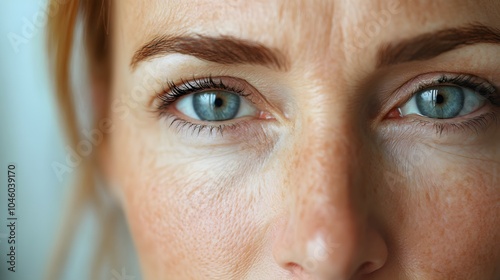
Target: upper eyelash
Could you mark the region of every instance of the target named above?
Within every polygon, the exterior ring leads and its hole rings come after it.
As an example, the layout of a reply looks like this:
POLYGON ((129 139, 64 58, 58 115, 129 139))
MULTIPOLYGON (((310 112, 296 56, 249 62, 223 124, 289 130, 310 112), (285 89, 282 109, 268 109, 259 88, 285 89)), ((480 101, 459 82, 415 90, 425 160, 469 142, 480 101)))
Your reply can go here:
MULTIPOLYGON (((160 102, 156 110, 159 115, 165 114, 167 108, 183 96, 210 90, 223 90, 237 94, 243 97, 247 97, 251 95, 250 93, 246 93, 243 89, 232 85, 227 85, 220 78, 217 80, 211 76, 203 78, 194 78, 188 81, 181 79, 180 85, 175 84, 173 81, 167 81, 163 91, 157 94, 157 98, 160 102)), ((178 117, 176 117, 171 120, 169 127, 173 126, 177 129, 189 128, 191 131, 191 135, 198 135, 203 131, 208 131, 209 135, 216 134, 223 136, 224 131, 227 129, 237 129, 242 123, 226 124, 196 124, 178 117)))
POLYGON ((217 82, 213 77, 209 76, 208 77, 199 79, 194 79, 189 81, 181 80, 181 84, 177 85, 172 81, 167 81, 167 85, 162 93, 158 94, 158 98, 161 102, 157 109, 161 112, 163 111, 182 96, 194 93, 199 93, 205 90, 223 90, 235 93, 243 97, 250 95, 244 92, 243 88, 238 88, 234 86, 227 86, 220 78, 217 82))
POLYGON ((415 92, 417 93, 424 90, 429 87, 439 85, 454 85, 463 87, 471 89, 482 96, 490 101, 494 105, 500 106, 500 96, 498 93, 496 88, 491 84, 485 81, 481 80, 478 81, 479 78, 470 75, 460 74, 455 76, 443 75, 439 78, 430 82, 426 81, 420 83, 416 91, 415 92))

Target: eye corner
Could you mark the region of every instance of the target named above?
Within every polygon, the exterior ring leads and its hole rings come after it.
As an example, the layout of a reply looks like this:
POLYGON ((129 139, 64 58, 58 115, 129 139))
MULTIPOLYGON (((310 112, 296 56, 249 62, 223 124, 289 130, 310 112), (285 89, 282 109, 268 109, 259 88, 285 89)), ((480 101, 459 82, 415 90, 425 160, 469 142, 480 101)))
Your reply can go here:
POLYGON ((400 107, 399 107, 391 109, 385 116, 384 119, 389 120, 391 120, 402 119, 403 117, 400 107))

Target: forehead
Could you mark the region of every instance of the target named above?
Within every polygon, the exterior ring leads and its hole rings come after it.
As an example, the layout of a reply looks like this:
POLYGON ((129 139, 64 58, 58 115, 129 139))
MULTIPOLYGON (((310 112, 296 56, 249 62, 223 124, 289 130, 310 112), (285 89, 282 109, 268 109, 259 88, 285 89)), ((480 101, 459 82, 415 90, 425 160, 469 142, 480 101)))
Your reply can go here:
POLYGON ((236 0, 232 1, 204 0, 183 1, 179 0, 166 1, 162 0, 127 0, 115 6, 115 15, 117 19, 117 28, 122 34, 123 40, 129 44, 127 51, 130 55, 146 42, 155 36, 162 35, 197 34, 212 35, 229 35, 239 38, 255 41, 280 50, 293 56, 309 54, 314 57, 317 52, 334 53, 341 53, 363 43, 365 53, 370 53, 370 45, 375 46, 382 42, 387 42, 443 28, 460 26, 467 23, 476 22, 499 27, 500 2, 493 0, 457 0, 443 1, 421 0, 312 0, 308 1, 298 0, 265 0, 252 1, 236 0))

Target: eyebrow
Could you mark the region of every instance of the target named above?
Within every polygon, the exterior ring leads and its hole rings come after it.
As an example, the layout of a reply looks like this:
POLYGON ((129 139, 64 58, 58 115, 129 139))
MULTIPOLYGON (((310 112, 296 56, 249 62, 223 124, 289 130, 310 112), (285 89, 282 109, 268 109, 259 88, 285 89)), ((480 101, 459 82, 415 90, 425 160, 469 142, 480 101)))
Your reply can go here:
POLYGON ((288 70, 288 62, 285 55, 278 50, 269 48, 261 44, 228 36, 212 37, 199 35, 193 36, 157 36, 137 50, 132 58, 130 65, 133 70, 139 62, 147 60, 159 55, 171 53, 179 53, 194 56, 200 59, 226 65, 235 64, 248 64, 261 65, 280 70, 288 70))
MULTIPOLYGON (((172 53, 179 53, 194 56, 204 60, 226 65, 237 64, 246 64, 261 65, 280 70, 286 71, 289 67, 289 62, 284 54, 278 50, 269 48, 261 44, 228 36, 212 37, 200 35, 188 36, 171 36, 166 35, 155 37, 140 48, 134 53, 130 65, 133 70, 141 62, 157 56, 172 53)), ((465 46, 481 43, 489 43, 500 44, 500 30, 480 24, 474 24, 466 26, 441 30, 420 35, 394 43, 388 43, 381 46, 377 54, 377 69, 406 62, 427 60, 449 51, 465 46)))
POLYGON ((382 46, 379 50, 377 55, 378 59, 377 68, 381 68, 391 65, 412 61, 418 61, 427 60, 449 51, 465 46, 481 43, 487 43, 500 44, 500 30, 489 27, 479 24, 473 24, 468 26, 441 30, 440 31, 423 34, 413 38, 408 39, 395 43, 390 43, 382 46))

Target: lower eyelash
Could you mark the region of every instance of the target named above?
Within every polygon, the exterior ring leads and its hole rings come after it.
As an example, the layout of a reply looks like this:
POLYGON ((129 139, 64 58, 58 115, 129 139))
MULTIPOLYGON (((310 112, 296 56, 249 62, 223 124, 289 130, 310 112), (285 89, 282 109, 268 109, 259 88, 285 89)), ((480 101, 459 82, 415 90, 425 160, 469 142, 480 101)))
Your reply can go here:
POLYGON ((191 136, 199 136, 203 132, 208 132, 208 135, 211 136, 219 134, 222 138, 224 133, 227 129, 231 130, 235 130, 241 128, 239 127, 245 123, 241 122, 232 124, 206 125, 208 124, 198 124, 187 121, 178 117, 173 116, 173 118, 170 122, 169 127, 173 127, 179 131, 177 132, 186 131, 190 131, 191 136))
POLYGON ((479 135, 481 131, 485 131, 491 124, 498 124, 498 114, 495 112, 490 112, 478 116, 472 119, 456 123, 436 123, 436 122, 419 119, 414 119, 413 121, 420 125, 432 125, 435 130, 436 134, 440 136, 444 133, 465 132, 463 131, 474 133, 479 135))

